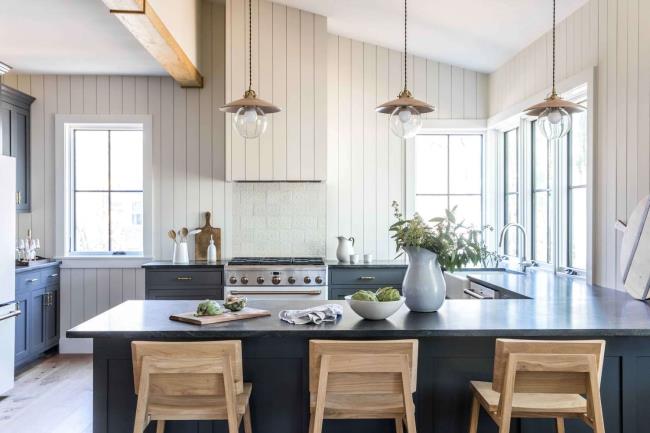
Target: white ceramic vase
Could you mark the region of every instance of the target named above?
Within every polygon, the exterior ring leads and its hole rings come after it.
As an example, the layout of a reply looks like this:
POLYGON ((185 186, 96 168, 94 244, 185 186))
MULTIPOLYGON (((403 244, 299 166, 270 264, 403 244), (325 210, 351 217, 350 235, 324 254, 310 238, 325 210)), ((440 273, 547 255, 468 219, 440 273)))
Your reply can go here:
POLYGON ((173 257, 173 261, 172 259, 173 264, 189 264, 189 257, 187 243, 185 242, 181 242, 179 243, 175 243, 174 246, 173 257))
POLYGON ((404 247, 403 249, 409 257, 409 264, 403 281, 402 290, 406 299, 405 303, 410 310, 417 312, 432 312, 436 311, 441 307, 445 300, 446 294, 446 285, 441 268, 438 262, 436 254, 426 249, 418 247, 404 247))

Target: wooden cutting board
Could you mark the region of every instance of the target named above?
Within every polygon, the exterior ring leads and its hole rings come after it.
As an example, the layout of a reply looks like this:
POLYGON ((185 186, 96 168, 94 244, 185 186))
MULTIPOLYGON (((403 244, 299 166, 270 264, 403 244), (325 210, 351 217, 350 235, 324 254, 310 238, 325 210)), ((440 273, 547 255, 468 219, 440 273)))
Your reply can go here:
POLYGON ((650 196, 647 196, 641 200, 628 219, 620 249, 620 265, 624 286, 630 295, 637 299, 644 300, 650 298, 650 196))
POLYGON ((178 321, 198 325, 205 325, 210 324, 223 323, 231 321, 248 319, 252 318, 269 316, 271 315, 270 311, 246 307, 242 310, 237 312, 228 312, 215 316, 195 316, 195 312, 190 312, 170 315, 170 320, 178 321))
POLYGON ((212 236, 217 252, 217 260, 221 260, 221 228, 216 228, 211 226, 211 212, 206 212, 205 214, 206 222, 204 226, 196 229, 202 230, 195 235, 195 260, 207 260, 207 250, 210 243, 211 236, 212 236))

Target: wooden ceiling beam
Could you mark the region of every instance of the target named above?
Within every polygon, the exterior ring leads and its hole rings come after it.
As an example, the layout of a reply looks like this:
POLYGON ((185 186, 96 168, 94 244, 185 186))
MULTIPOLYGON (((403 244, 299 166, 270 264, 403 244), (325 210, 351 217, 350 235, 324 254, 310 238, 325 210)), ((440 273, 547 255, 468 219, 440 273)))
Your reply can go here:
POLYGON ((102 0, 110 10, 145 48, 182 87, 203 87, 203 77, 191 61, 156 13, 146 0, 102 0))

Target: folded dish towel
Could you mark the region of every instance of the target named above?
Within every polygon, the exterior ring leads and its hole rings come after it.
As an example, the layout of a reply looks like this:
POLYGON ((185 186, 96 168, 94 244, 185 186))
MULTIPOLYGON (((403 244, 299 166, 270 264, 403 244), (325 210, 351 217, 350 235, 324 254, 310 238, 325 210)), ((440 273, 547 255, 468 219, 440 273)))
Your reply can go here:
POLYGON ((284 310, 279 313, 279 318, 287 322, 300 325, 313 323, 314 324, 319 324, 325 322, 332 322, 342 315, 342 309, 340 305, 334 304, 326 304, 302 310, 284 310))

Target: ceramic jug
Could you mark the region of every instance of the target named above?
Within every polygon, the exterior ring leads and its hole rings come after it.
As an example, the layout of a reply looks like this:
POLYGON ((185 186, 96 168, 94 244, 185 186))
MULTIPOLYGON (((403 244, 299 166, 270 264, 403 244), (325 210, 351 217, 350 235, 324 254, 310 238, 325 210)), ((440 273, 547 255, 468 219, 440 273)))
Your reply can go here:
POLYGON ((352 237, 347 238, 342 236, 338 236, 338 245, 336 253, 337 258, 339 262, 343 262, 345 263, 349 262, 350 255, 354 254, 354 238, 352 237))

